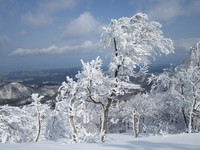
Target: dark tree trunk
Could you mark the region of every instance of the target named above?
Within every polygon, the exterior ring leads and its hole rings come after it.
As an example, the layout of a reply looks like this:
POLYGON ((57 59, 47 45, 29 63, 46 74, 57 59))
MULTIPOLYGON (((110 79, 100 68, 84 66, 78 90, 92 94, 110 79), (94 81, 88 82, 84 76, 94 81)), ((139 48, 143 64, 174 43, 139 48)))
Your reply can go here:
POLYGON ((133 125, 134 137, 137 138, 139 134, 140 130, 139 132, 140 119, 140 116, 137 116, 135 112, 132 112, 133 125))
POLYGON ((102 120, 101 133, 100 141, 103 142, 101 143, 105 142, 105 137, 107 132, 108 126, 108 121, 109 111, 112 101, 112 99, 110 98, 108 98, 108 102, 105 108, 103 108, 103 114, 102 118, 103 116, 102 120))
POLYGON ((41 130, 41 124, 40 115, 39 111, 38 106, 36 106, 37 112, 38 125, 38 129, 35 141, 36 143, 38 141, 40 136, 41 130))
MULTIPOLYGON (((115 92, 117 92, 113 89, 112 93, 111 94, 108 98, 108 102, 107 102, 106 106, 103 106, 103 113, 102 120, 101 133, 100 140, 101 142, 105 142, 105 137, 108 129, 108 125, 109 111, 111 105, 113 100, 113 96, 114 97, 116 96, 115 92)), ((119 74, 120 67, 121 67, 124 61, 123 59, 121 63, 122 64, 118 64, 116 69, 114 73, 114 77, 116 80, 116 82, 114 86, 117 87, 117 82, 118 82, 117 78, 119 74)), ((117 47, 116 40, 117 39, 113 38, 114 42, 115 53, 115 57, 118 57, 119 53, 117 47)))
POLYGON ((186 117, 184 108, 182 106, 182 113, 185 125, 185 128, 188 129, 188 125, 187 118, 186 117))

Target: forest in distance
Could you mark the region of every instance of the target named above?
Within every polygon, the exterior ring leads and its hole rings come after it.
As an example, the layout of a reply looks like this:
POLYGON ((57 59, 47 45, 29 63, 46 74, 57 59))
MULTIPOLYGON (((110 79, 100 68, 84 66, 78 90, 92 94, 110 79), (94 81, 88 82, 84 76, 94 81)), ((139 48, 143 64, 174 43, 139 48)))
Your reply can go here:
POLYGON ((137 138, 140 134, 151 134, 155 135, 160 134, 200 133, 200 42, 190 50, 183 62, 179 65, 169 67, 160 72, 163 68, 156 71, 150 67, 150 59, 155 59, 161 55, 167 55, 174 52, 173 41, 163 35, 160 23, 149 20, 147 15, 142 13, 138 13, 129 18, 125 17, 117 19, 112 19, 109 25, 103 28, 101 35, 99 44, 104 48, 113 49, 110 52, 110 61, 109 65, 105 67, 101 58, 99 57, 89 62, 85 62, 81 60, 82 67, 70 70, 70 74, 66 77, 66 72, 54 73, 50 71, 45 73, 41 72, 38 77, 30 76, 26 73, 22 75, 17 76, 13 79, 2 76, 1 80, 0 91, 1 99, 19 99, 19 95, 11 93, 14 91, 21 93, 22 97, 28 99, 28 103, 19 103, 18 106, 8 105, 0 105, 0 143, 16 143, 37 142, 45 140, 52 141, 58 141, 62 140, 65 143, 103 143, 107 141, 107 134, 114 133, 133 133, 133 137, 137 138), (20 76, 26 76, 26 81, 20 79, 20 76), (17 82, 12 82, 17 78, 17 82), (3 83, 4 80, 9 83, 3 83))

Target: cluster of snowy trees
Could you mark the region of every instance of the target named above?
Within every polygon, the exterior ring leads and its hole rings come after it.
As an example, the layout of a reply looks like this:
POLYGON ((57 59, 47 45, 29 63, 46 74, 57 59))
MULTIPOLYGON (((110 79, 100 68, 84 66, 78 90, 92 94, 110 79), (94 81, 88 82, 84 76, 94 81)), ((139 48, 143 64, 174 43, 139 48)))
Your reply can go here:
POLYGON ((39 96, 37 93, 33 93, 31 97, 32 101, 32 103, 31 104, 19 107, 4 105, 5 106, 0 106, 0 133, 1 137, 0 138, 0 142, 5 143, 10 142, 14 143, 23 142, 35 142, 43 140, 56 140, 60 138, 62 138, 69 139, 70 137, 69 129, 69 125, 66 121, 66 117, 64 112, 60 112, 50 105, 48 104, 41 103, 43 96, 39 96))
POLYGON ((40 104, 43 97, 36 94, 32 95, 33 104, 21 107, 0 106, 0 126, 1 142, 25 142, 36 141, 44 139, 57 140, 61 138, 68 139, 72 142, 105 142, 107 132, 124 132, 133 131, 135 138, 142 132, 149 133, 174 133, 186 131, 191 132, 195 132, 200 130, 199 123, 200 119, 199 109, 200 101, 199 97, 200 91, 200 84, 199 80, 200 68, 200 59, 199 45, 195 48, 191 50, 187 63, 177 67, 173 70, 167 70, 158 76, 152 75, 149 79, 149 83, 153 85, 150 92, 144 91, 140 85, 132 84, 131 77, 137 78, 146 75, 148 71, 148 66, 151 60, 162 54, 168 54, 174 51, 173 42, 169 39, 164 37, 161 30, 161 24, 153 21, 149 21, 146 14, 139 13, 130 18, 124 17, 117 20, 112 20, 108 26, 103 28, 100 43, 103 47, 110 50, 111 60, 107 72, 102 70, 102 60, 98 57, 90 62, 85 62, 81 60, 82 68, 74 78, 66 77, 66 82, 63 82, 58 90, 58 94, 55 105, 53 108, 46 104, 40 104))
MULTIPOLYGON (((152 80, 153 84, 152 90, 155 94, 157 93, 161 93, 164 95, 170 96, 170 97, 162 99, 162 101, 164 101, 169 104, 171 108, 173 108, 173 116, 177 115, 182 115, 182 120, 187 132, 191 133, 192 132, 196 132, 200 131, 200 43, 197 43, 196 47, 192 48, 184 61, 182 65, 181 65, 169 70, 165 70, 163 73, 158 76, 154 76, 152 77, 150 83, 152 80), (174 113, 176 109, 177 113, 174 113)), ((180 119, 180 117, 176 119, 180 119)))

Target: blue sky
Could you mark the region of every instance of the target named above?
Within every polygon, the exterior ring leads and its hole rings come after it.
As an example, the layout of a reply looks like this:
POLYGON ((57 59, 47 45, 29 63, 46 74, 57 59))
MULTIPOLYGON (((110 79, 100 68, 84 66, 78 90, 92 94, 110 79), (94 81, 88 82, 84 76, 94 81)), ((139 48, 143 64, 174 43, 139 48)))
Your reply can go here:
POLYGON ((138 12, 142 12, 148 14, 150 20, 158 21, 163 25, 162 29, 165 36, 172 39, 174 41, 176 49, 176 53, 158 58, 154 64, 176 64, 180 63, 188 49, 200 40, 200 0, 116 0, 0 0, 0 72, 27 70, 32 70, 56 68, 76 67, 81 65, 80 60, 89 61, 99 56, 104 60, 105 66, 108 62, 107 56, 108 52, 97 46, 100 35, 100 30, 102 26, 109 24, 111 19, 117 19, 123 17, 130 17, 138 12))

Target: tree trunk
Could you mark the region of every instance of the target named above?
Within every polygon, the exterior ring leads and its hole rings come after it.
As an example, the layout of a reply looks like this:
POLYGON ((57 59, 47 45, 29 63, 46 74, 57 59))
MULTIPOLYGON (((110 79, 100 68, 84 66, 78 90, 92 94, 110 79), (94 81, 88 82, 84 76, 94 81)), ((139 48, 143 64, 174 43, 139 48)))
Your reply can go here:
POLYGON ((102 120, 101 131, 100 136, 100 140, 102 143, 105 142, 105 139, 107 127, 108 115, 108 111, 107 110, 103 110, 102 120))
POLYGON ((189 118, 188 131, 190 133, 192 133, 193 129, 193 121, 194 113, 194 109, 196 101, 194 97, 193 101, 190 112, 189 113, 189 118))
POLYGON ((69 111, 69 121, 71 129, 72 135, 72 139, 76 144, 77 142, 77 140, 78 136, 75 124, 73 110, 73 106, 74 100, 73 98, 70 102, 70 106, 68 107, 69 111))
POLYGON ((192 133, 192 122, 193 118, 192 120, 193 116, 192 118, 193 114, 192 109, 191 112, 189 114, 189 120, 188 129, 188 133, 192 133))
POLYGON ((39 106, 36 106, 37 112, 37 117, 38 121, 37 119, 38 123, 38 129, 37 134, 35 140, 36 143, 39 139, 41 131, 41 126, 40 113, 38 107, 39 106))
POLYGON ((194 128, 194 113, 197 100, 197 97, 195 93, 196 93, 196 89, 195 91, 196 88, 193 84, 193 91, 194 95, 193 93, 193 99, 191 109, 189 113, 189 117, 188 132, 191 133, 192 133, 194 128))
POLYGON ((182 111, 181 109, 183 117, 185 126, 185 129, 189 128, 188 127, 187 118, 186 117, 184 108, 182 106, 182 111))
MULTIPOLYGON (((116 95, 115 94, 115 93, 114 88, 111 94, 108 98, 108 101, 105 108, 103 105, 103 111, 101 130, 100 140, 102 143, 105 142, 105 137, 107 132, 108 124, 108 120, 109 110, 113 99, 111 98, 116 95)), ((116 84, 114 85, 116 88, 118 80, 117 79, 119 72, 120 68, 122 65, 124 61, 124 59, 123 59, 121 64, 118 64, 116 69, 114 73, 114 77, 116 80, 116 84)), ((119 54, 118 55, 117 43, 116 45, 116 40, 117 39, 113 38, 114 42, 115 53, 115 57, 117 58, 119 54)))
POLYGON ((140 117, 138 117, 137 119, 136 114, 134 110, 132 113, 133 127, 134 137, 137 138, 139 134, 139 127, 140 117))
POLYGON ((71 127, 72 135, 72 139, 76 144, 77 142, 77 137, 78 139, 77 134, 77 130, 76 129, 74 120, 74 116, 71 115, 69 118, 69 122, 71 127))
POLYGON ((102 120, 101 131, 100 140, 103 144, 105 141, 105 137, 107 132, 108 124, 108 117, 109 111, 112 101, 112 99, 110 98, 108 98, 108 102, 105 108, 103 108, 102 120))

